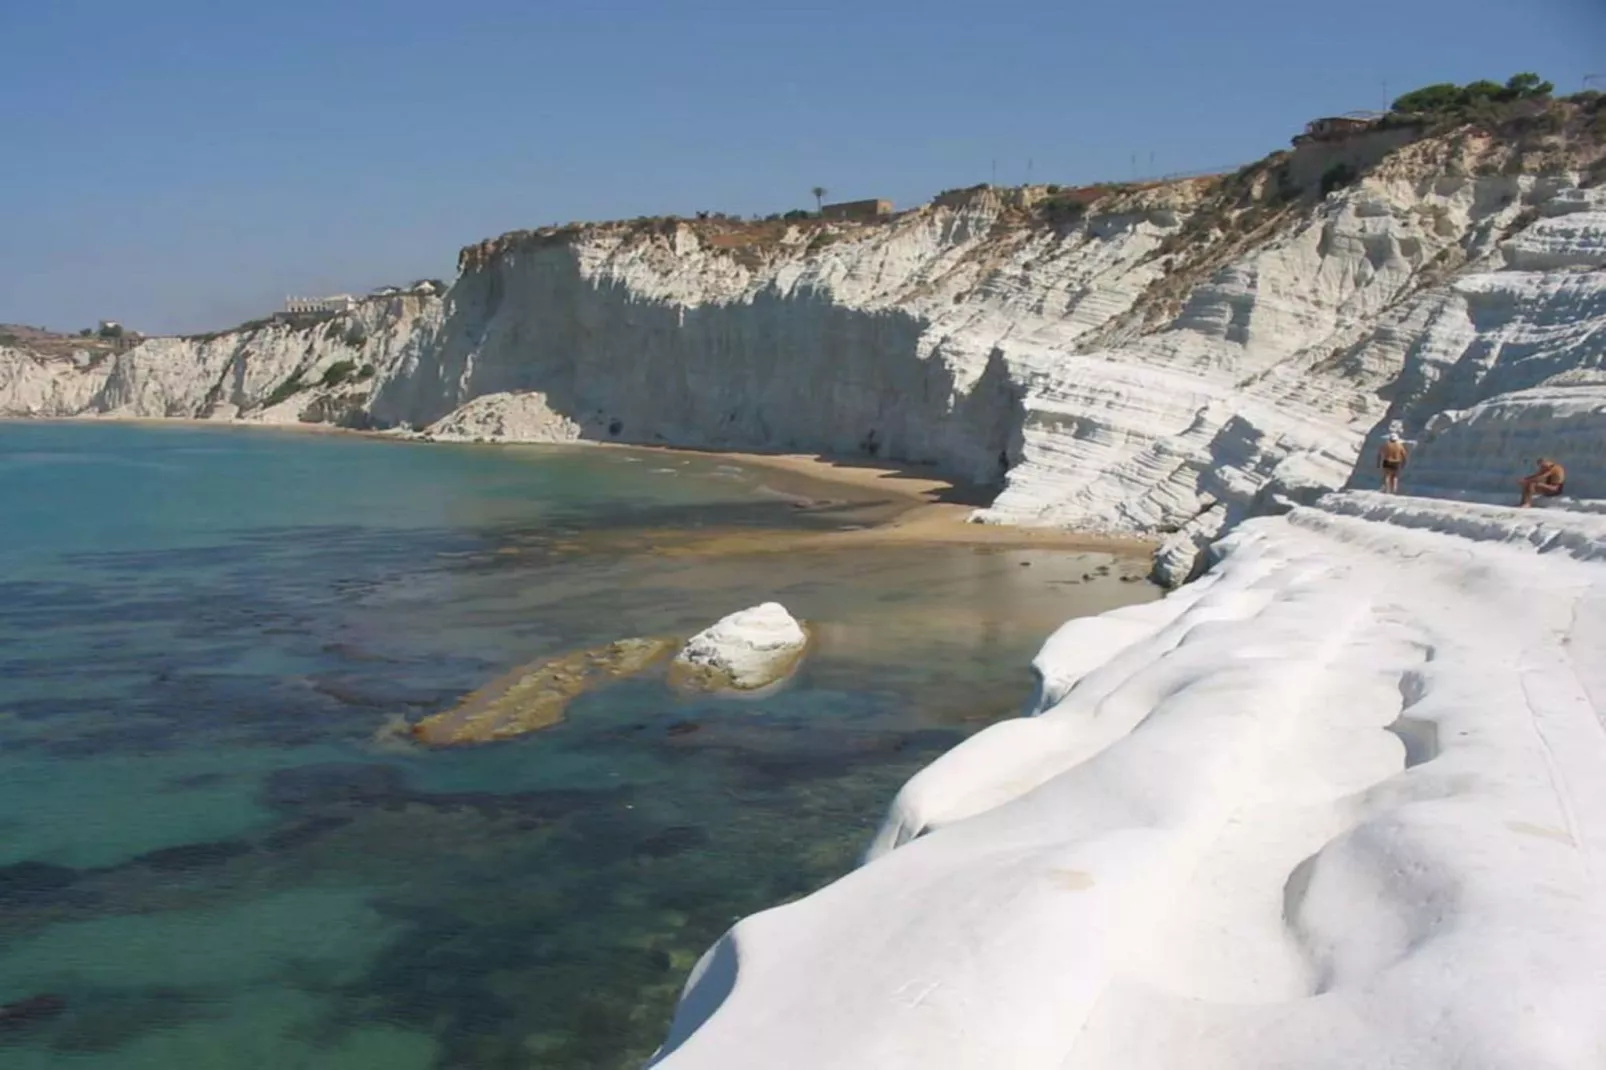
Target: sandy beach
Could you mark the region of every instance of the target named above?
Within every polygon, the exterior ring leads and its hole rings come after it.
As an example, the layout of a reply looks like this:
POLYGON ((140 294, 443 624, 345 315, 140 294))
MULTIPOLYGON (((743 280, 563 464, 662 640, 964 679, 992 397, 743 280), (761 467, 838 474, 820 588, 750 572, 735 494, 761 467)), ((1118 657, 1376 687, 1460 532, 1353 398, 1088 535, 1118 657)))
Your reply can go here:
POLYGON ((892 543, 965 545, 1077 550, 1147 558, 1156 548, 1157 540, 1046 528, 970 523, 969 514, 990 503, 997 489, 961 483, 928 466, 909 465, 799 453, 761 453, 583 440, 556 442, 443 443, 396 431, 361 431, 314 423, 281 423, 185 418, 95 416, 6 422, 107 422, 154 426, 225 427, 296 433, 354 435, 402 444, 549 449, 619 449, 667 456, 699 457, 770 472, 765 488, 805 509, 840 509, 864 526, 844 531, 775 533, 746 530, 687 532, 684 542, 667 533, 663 553, 755 553, 892 543))
MULTIPOLYGON (((866 526, 856 530, 802 534, 784 539, 785 548, 878 543, 939 543, 1005 547, 1061 548, 1148 557, 1158 544, 1155 540, 1056 529, 973 523, 967 519, 974 510, 988 505, 997 489, 963 484, 927 467, 844 460, 809 454, 774 454, 631 447, 674 454, 710 457, 775 473, 773 488, 821 507, 864 501, 866 526), (843 497, 816 498, 822 485, 843 497)), ((771 535, 760 540, 748 531, 719 540, 722 549, 736 550, 735 542, 774 541, 771 535)))

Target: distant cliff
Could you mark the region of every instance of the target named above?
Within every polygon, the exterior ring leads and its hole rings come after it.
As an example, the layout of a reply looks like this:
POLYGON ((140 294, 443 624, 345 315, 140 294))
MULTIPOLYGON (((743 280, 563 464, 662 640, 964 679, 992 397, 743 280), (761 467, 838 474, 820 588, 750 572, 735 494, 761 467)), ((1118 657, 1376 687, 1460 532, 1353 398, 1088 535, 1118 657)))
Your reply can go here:
MULTIPOLYGON (((981 520, 1170 534, 1161 576, 1185 578, 1207 540, 1238 520, 1346 483, 1362 450, 1389 427, 1439 440, 1497 423, 1470 410, 1523 390, 1562 400, 1573 432, 1602 437, 1606 308, 1606 113, 1597 99, 1486 128, 1387 126, 1278 153, 1233 175, 1156 185, 968 191, 882 222, 648 220, 518 232, 465 249, 448 293, 378 296, 314 325, 262 323, 204 337, 152 339, 120 355, 48 355, 0 345, 0 414, 172 416, 415 428, 443 438, 569 439, 826 452, 935 463, 955 475, 1002 488, 981 520)), ((1438 445, 1423 454, 1447 471, 1438 445)))

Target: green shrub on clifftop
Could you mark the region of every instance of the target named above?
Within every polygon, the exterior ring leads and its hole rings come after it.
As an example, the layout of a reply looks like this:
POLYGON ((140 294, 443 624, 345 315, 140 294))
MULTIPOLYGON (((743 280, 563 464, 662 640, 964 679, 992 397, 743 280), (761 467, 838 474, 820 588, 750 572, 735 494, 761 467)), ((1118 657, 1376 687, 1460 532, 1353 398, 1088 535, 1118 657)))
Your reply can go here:
POLYGON ((1438 83, 1415 90, 1396 99, 1390 108, 1393 112, 1438 115, 1452 115, 1520 101, 1549 99, 1554 90, 1554 85, 1531 72, 1523 72, 1512 76, 1504 85, 1488 80, 1479 80, 1462 86, 1451 83, 1438 83))

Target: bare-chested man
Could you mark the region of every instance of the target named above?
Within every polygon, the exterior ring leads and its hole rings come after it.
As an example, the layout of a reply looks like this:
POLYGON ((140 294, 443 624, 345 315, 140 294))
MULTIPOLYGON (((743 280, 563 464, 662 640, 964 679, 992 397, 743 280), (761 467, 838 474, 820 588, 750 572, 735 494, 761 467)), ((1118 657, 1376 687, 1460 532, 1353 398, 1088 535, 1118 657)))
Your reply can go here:
POLYGON ((1524 507, 1532 506, 1535 495, 1551 497, 1563 494, 1565 485, 1565 468, 1553 459, 1541 457, 1538 461, 1538 466, 1536 472, 1521 479, 1522 495, 1520 505, 1524 507))
POLYGON ((1378 466, 1383 474, 1383 489, 1385 493, 1398 494, 1399 475, 1406 463, 1409 454, 1406 446, 1397 433, 1391 433, 1379 449, 1378 458, 1378 466))

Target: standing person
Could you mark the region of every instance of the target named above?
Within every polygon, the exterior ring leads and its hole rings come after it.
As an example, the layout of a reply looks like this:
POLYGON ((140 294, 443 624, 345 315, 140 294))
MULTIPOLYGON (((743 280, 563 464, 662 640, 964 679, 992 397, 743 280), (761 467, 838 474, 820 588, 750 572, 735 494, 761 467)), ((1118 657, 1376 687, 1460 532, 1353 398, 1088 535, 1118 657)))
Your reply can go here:
POLYGON ((1387 439, 1379 449, 1378 458, 1378 466, 1383 474, 1383 489, 1385 493, 1398 494, 1399 475, 1406 463, 1409 453, 1399 434, 1391 432, 1387 439))
POLYGON ((1525 507, 1531 506, 1535 495, 1548 496, 1558 496, 1564 493, 1565 479, 1565 468, 1553 459, 1541 457, 1538 461, 1538 466, 1536 472, 1521 479, 1522 495, 1520 506, 1525 507))

